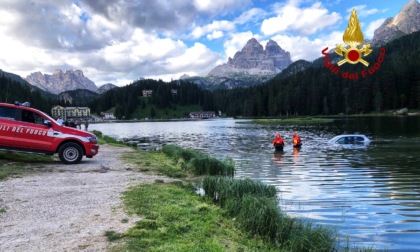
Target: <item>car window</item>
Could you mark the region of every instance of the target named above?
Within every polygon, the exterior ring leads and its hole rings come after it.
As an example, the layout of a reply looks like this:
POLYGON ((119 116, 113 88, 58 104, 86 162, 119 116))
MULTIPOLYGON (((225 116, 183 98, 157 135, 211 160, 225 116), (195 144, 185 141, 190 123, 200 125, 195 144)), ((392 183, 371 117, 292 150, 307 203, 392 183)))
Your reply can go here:
POLYGON ((345 143, 345 137, 341 137, 343 138, 339 138, 336 142, 336 143, 343 144, 345 143))
POLYGON ((12 119, 13 120, 15 116, 15 108, 7 107, 0 107, 0 118, 12 119))
POLYGON ((37 113, 30 111, 26 110, 22 110, 21 121, 38 124, 42 125, 44 121, 43 117, 37 113))
POLYGON ((362 137, 357 137, 356 140, 358 142, 364 142, 364 138, 362 137))

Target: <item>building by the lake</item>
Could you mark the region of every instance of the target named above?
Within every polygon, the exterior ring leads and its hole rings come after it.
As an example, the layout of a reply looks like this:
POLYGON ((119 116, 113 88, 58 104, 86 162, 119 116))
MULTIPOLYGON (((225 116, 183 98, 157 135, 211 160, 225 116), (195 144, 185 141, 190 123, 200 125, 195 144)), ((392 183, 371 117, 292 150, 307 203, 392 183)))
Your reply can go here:
POLYGON ((153 90, 142 90, 142 93, 143 97, 151 97, 153 93, 153 90))
POLYGON ((51 113, 54 118, 62 117, 63 119, 64 120, 68 118, 87 118, 91 116, 90 109, 89 107, 68 107, 56 106, 51 109, 51 113))
POLYGON ((192 112, 189 114, 190 118, 197 118, 202 119, 215 118, 216 116, 215 112, 213 111, 204 111, 200 112, 192 112))

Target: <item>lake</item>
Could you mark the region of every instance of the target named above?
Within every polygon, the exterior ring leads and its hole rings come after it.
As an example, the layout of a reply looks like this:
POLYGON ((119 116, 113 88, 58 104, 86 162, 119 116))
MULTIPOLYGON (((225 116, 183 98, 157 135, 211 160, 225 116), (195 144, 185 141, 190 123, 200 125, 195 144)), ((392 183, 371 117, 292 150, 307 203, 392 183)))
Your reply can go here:
POLYGON ((117 139, 134 139, 157 146, 164 144, 174 144, 203 151, 219 158, 232 158, 235 162, 236 178, 251 178, 277 187, 280 207, 290 215, 310 220, 337 230, 344 243, 347 236, 350 240, 350 246, 366 247, 396 251, 420 250, 420 117, 361 117, 338 119, 333 123, 321 125, 293 126, 238 124, 238 120, 224 119, 193 121, 91 124, 89 130, 98 130, 117 139), (338 134, 356 132, 367 135, 373 142, 367 146, 335 146, 327 143, 327 140, 338 134), (278 131, 286 141, 284 153, 276 154, 270 142, 278 131), (294 150, 291 145, 294 130, 302 137, 303 145, 300 151, 294 150))

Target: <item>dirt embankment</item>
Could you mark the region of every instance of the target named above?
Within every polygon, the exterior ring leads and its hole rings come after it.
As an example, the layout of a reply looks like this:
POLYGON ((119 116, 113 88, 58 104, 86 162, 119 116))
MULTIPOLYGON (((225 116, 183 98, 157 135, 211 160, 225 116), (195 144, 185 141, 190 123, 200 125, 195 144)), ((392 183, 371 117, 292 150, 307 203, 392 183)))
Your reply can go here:
POLYGON ((120 194, 130 186, 142 183, 152 183, 156 179, 165 179, 161 177, 148 175, 132 171, 130 165, 123 163, 120 159, 123 152, 132 151, 132 149, 101 145, 99 154, 91 159, 84 158, 81 163, 74 165, 65 165, 59 162, 45 166, 48 171, 26 175, 20 178, 11 178, 0 182, 0 208, 5 208, 5 212, 0 214, 0 251, 103 251, 107 249, 109 244, 104 236, 105 231, 111 230, 122 232, 132 226, 135 221, 139 220, 138 216, 128 215, 124 212, 120 194))

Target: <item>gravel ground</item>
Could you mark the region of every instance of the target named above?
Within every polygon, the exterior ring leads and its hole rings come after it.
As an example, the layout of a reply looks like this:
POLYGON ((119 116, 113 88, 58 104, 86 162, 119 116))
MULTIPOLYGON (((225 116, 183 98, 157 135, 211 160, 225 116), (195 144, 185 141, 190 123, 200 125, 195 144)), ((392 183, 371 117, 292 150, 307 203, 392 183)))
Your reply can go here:
POLYGON ((119 159, 124 151, 133 151, 129 148, 114 147, 107 145, 101 145, 99 154, 91 159, 83 158, 81 163, 74 165, 65 165, 59 162, 45 166, 46 172, 42 172, 26 175, 20 178, 11 178, 0 182, 0 208, 4 208, 6 212, 0 214, 0 251, 105 251, 110 245, 104 235, 104 231, 113 230, 119 232, 123 232, 133 225, 140 217, 124 213, 120 194, 130 186, 142 183, 152 183, 155 179, 162 178, 131 171, 130 165, 124 163, 119 159))

